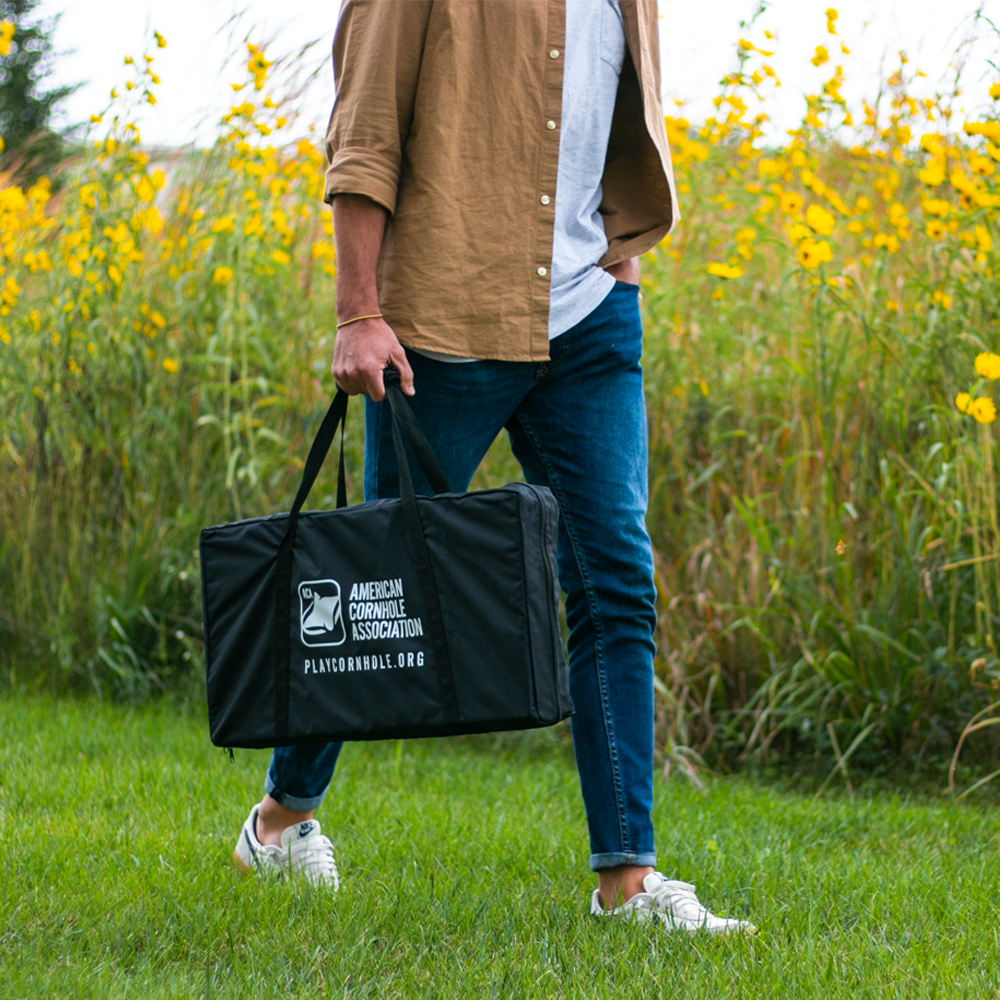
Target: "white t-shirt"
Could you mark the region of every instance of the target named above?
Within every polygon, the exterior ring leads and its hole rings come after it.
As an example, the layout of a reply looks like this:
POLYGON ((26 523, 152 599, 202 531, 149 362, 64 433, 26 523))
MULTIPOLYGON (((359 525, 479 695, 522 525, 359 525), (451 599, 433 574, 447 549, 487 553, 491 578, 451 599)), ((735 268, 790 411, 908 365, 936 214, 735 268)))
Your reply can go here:
MULTIPOLYGON (((609 247, 599 209, 602 198, 602 179, 620 75, 626 51, 626 40, 618 0, 566 0, 566 29, 564 51, 564 73, 551 273, 549 340, 563 334, 585 318, 600 304, 615 284, 615 279, 597 264, 609 247)), ((418 351, 429 357, 449 363, 477 360, 428 351, 418 351)))
POLYGON ((626 51, 626 42, 618 0, 566 0, 565 60, 553 245, 549 332, 550 339, 564 333, 589 315, 604 300, 616 280, 596 264, 609 248, 599 207, 602 199, 602 179, 620 75, 626 51))

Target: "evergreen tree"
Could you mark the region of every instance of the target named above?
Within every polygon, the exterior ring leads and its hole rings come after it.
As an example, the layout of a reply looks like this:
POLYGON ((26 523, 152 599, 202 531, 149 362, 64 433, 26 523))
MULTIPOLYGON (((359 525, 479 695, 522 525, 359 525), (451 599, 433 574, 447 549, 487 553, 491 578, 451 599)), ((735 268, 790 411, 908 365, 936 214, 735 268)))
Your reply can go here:
POLYGON ((32 16, 39 0, 0 0, 0 137, 3 141, 0 168, 8 168, 18 163, 27 166, 30 173, 35 173, 59 160, 61 149, 59 138, 50 128, 50 120, 55 106, 76 88, 68 86, 46 90, 43 83, 51 75, 54 58, 52 35, 58 18, 41 19, 32 16))

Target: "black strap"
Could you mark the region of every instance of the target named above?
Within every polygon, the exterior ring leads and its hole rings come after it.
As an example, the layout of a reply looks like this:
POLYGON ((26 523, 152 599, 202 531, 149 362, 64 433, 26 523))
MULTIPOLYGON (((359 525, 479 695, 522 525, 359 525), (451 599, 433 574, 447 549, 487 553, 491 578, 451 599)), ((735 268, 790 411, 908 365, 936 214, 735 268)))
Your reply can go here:
MULTIPOLYGON (((383 379, 394 422, 394 426, 398 424, 418 463, 434 493, 450 493, 451 489, 429 444, 426 437, 402 391, 398 372, 392 368, 388 368, 383 371, 383 379)), ((406 463, 396 453, 400 463, 400 476, 406 463)))
MULTIPOLYGON (((401 508, 412 561, 416 570, 427 617, 427 636, 432 648, 433 661, 446 722, 459 722, 459 714, 445 631, 425 537, 402 439, 406 438, 434 492, 450 492, 448 484, 428 442, 400 388, 398 373, 393 369, 385 369, 384 378, 393 424, 393 439, 399 468, 401 508)), ((278 744, 287 739, 289 731, 290 619, 293 552, 298 516, 319 473, 339 426, 341 433, 337 495, 337 509, 347 506, 344 455, 344 430, 349 396, 339 389, 323 420, 308 454, 301 480, 276 557, 274 592, 274 613, 275 739, 278 744)))
POLYGON ((287 738, 289 709, 289 636, 290 630, 291 580, 294 541, 299 513, 317 477, 340 424, 341 429, 341 446, 337 494, 337 508, 346 506, 346 480, 343 449, 344 443, 343 431, 349 396, 339 389, 326 414, 308 454, 299 488, 289 515, 285 534, 279 546, 276 559, 274 589, 274 625, 275 717, 276 741, 280 742, 287 738))
MULTIPOLYGON (((412 477, 403 447, 401 411, 408 412, 412 426, 420 435, 440 479, 444 478, 417 422, 405 401, 397 375, 395 379, 385 379, 386 395, 392 414, 392 433, 399 471, 401 510, 410 550, 410 556, 416 571, 427 618, 427 636, 431 644, 434 668, 438 679, 439 691, 446 723, 460 721, 453 674, 440 604, 423 527, 412 483, 412 477)), ((425 474, 433 485, 433 479, 425 466, 425 474)), ((445 481, 444 489, 437 492, 450 492, 445 481)))

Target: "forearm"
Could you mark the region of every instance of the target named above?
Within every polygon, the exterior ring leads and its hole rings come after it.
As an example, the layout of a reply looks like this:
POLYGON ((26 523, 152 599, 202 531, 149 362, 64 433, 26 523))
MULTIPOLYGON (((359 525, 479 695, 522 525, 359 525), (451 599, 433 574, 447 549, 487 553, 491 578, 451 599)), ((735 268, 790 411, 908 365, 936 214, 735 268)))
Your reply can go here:
POLYGON ((357 316, 371 315, 380 312, 376 285, 377 265, 388 213, 383 207, 366 197, 353 194, 337 194, 333 200, 333 218, 336 248, 337 272, 336 309, 339 321, 343 322, 357 316))
POLYGON ((413 395, 413 375, 404 350, 390 327, 380 315, 376 279, 378 261, 388 213, 380 205, 366 197, 354 194, 337 194, 332 201, 337 259, 336 309, 339 323, 345 325, 337 330, 332 369, 338 386, 351 394, 364 393, 376 401, 384 399, 383 370, 390 365, 399 371, 403 392, 413 395))

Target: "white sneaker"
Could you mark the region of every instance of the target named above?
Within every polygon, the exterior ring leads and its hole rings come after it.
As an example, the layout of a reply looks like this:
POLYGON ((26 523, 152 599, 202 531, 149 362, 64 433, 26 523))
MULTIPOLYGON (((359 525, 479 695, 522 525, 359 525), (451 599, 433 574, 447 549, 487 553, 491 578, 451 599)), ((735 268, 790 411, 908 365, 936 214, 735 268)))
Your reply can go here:
POLYGON ((309 820, 286 828, 281 834, 281 846, 261 844, 256 835, 257 814, 259 806, 255 805, 243 826, 233 857, 237 866, 248 872, 256 871, 280 875, 301 875, 311 883, 328 887, 335 892, 340 886, 331 841, 322 834, 319 821, 309 820))
POLYGON ((685 882, 668 880, 658 871, 645 876, 643 880, 644 891, 635 895, 616 908, 606 910, 602 906, 599 891, 595 890, 592 897, 591 914, 600 917, 618 917, 624 919, 651 920, 655 923, 663 922, 669 929, 686 931, 691 934, 701 930, 714 934, 747 933, 756 933, 756 927, 745 921, 717 917, 707 910, 697 899, 694 886, 685 882))

